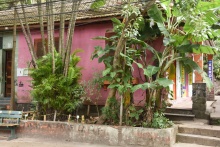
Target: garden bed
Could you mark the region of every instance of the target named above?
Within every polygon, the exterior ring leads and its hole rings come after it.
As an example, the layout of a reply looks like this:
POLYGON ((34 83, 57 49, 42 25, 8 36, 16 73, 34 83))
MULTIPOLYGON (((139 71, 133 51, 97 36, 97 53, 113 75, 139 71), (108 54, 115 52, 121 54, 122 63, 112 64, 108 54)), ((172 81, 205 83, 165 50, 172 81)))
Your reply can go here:
POLYGON ((17 131, 18 137, 25 137, 42 138, 56 140, 67 141, 102 144, 109 145, 132 146, 137 146, 160 147, 168 147, 172 146, 175 142, 177 130, 177 127, 175 126, 171 128, 163 129, 157 129, 137 127, 118 126, 96 125, 76 123, 59 122, 45 121, 31 121, 21 121, 20 126, 17 131))

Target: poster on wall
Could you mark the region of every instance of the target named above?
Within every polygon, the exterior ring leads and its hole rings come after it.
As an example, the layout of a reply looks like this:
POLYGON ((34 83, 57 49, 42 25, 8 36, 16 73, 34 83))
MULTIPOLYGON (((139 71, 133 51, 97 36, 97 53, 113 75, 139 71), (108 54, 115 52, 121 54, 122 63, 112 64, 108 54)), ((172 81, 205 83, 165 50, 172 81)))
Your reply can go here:
POLYGON ((181 97, 185 97, 186 95, 186 88, 185 77, 185 73, 186 73, 184 68, 185 67, 181 66, 181 76, 180 74, 181 78, 181 97))
POLYGON ((183 66, 181 66, 181 84, 184 85, 185 85, 185 70, 183 66))
POLYGON ((192 72, 188 74, 189 84, 190 85, 192 85, 193 81, 193 73, 192 72))
POLYGON ((213 70, 212 67, 213 69, 212 64, 212 60, 208 60, 208 76, 212 82, 213 78, 213 70))

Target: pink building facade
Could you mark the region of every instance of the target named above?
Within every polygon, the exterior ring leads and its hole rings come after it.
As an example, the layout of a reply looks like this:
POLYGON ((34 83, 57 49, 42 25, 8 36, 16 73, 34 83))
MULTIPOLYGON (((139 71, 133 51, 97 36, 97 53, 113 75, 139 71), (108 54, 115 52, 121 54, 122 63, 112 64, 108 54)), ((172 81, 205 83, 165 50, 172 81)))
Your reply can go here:
MULTIPOLYGON (((81 81, 87 81, 93 78, 94 73, 101 73, 105 68, 103 63, 98 63, 98 59, 91 60, 91 56, 94 50, 95 45, 105 47, 105 41, 101 40, 94 40, 92 39, 98 36, 105 36, 107 30, 112 29, 112 21, 105 21, 101 22, 97 22, 81 24, 80 25, 76 24, 72 45, 72 51, 76 49, 81 49, 84 51, 78 54, 82 58, 78 66, 82 67, 82 77, 81 81)), ((31 77, 28 76, 28 66, 32 60, 23 32, 17 32, 17 42, 15 62, 15 70, 17 74, 15 76, 15 98, 17 99, 17 103, 22 104, 26 104, 30 103, 33 99, 30 94, 31 88, 31 77)), ((174 98, 187 97, 191 97, 191 85, 194 80, 192 75, 184 74, 186 75, 181 75, 182 71, 180 66, 177 61, 175 65, 175 74, 173 80, 174 84, 170 86, 174 93, 174 98), (185 86, 182 86, 184 82, 185 86), (184 92, 186 93, 184 96, 184 92)), ((5 67, 2 66, 2 68, 7 68, 6 63, 3 62, 4 51, 12 49, 12 39, 7 39, 12 37, 9 32, 9 37, 3 37, 3 48, 0 52, 0 56, 2 56, 2 65, 5 64, 5 67)), ((146 93, 142 90, 139 90, 134 93, 134 101, 136 105, 143 105, 146 93)), ((161 37, 156 40, 150 43, 150 45, 159 51, 163 51, 163 38, 161 37)), ((102 88, 101 91, 101 97, 95 102, 100 105, 104 105, 109 91, 102 88)), ((139 73, 138 68, 134 64, 134 68, 133 77, 138 79, 140 84, 144 81, 144 77, 139 73)), ((41 38, 40 29, 38 28, 31 31, 33 41, 41 38)), ((7 97, 5 88, 6 90, 7 84, 2 83, 0 88, 2 93, 3 97, 7 97)), ((59 30, 55 30, 55 37, 59 37, 59 30)), ((149 61, 152 56, 149 52, 148 54, 147 52, 149 61)), ((0 72, 5 73, 4 70, 0 71, 0 72)), ((93 97, 94 101, 97 98, 93 97)))
MULTIPOLYGON (((104 68, 104 63, 98 63, 97 59, 92 60, 91 57, 95 46, 100 46, 105 47, 105 41, 101 40, 94 40, 92 39, 98 36, 105 36, 106 31, 112 28, 112 24, 109 20, 104 22, 96 23, 91 23, 83 25, 76 26, 75 29, 72 46, 72 51, 76 49, 81 49, 84 51, 78 54, 82 58, 78 66, 82 67, 82 81, 87 81, 93 78, 94 73, 101 73, 104 68)), ((17 80, 16 97, 18 103, 30 103, 33 99, 30 94, 31 88, 31 77, 28 76, 28 74, 17 74, 17 80)), ((18 41, 17 68, 17 72, 24 73, 31 61, 31 56, 24 36, 21 31, 18 35, 18 41)), ((139 89, 134 95, 136 104, 140 104, 145 101, 141 101, 145 98, 145 92, 139 89)), ((101 97, 96 103, 100 105, 104 105, 105 103, 108 92, 108 88, 106 91, 103 87, 101 90, 101 97)), ((34 30, 31 32, 33 40, 42 38, 39 30, 34 30)), ((138 72, 134 72, 134 77, 138 78, 141 83, 141 78, 138 72)), ((59 37, 59 29, 55 33, 55 37, 59 37)))

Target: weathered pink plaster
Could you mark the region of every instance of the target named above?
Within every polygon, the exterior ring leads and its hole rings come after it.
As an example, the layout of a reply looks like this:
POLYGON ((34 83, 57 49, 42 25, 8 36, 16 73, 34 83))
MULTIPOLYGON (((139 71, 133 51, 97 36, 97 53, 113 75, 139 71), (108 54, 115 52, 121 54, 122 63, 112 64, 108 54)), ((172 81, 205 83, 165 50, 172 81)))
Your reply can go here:
MULTIPOLYGON (((105 36, 105 34, 106 30, 112 28, 112 26, 111 22, 104 22, 102 23, 94 23, 76 26, 74 35, 73 40, 73 44, 72 51, 76 49, 80 49, 84 50, 83 52, 78 54, 81 58, 81 60, 78 66, 83 67, 82 72, 82 80, 87 80, 91 79, 94 72, 96 72, 100 71, 104 69, 104 65, 100 63, 99 65, 97 59, 91 60, 91 55, 94 50, 94 47, 99 45, 104 47, 105 43, 104 41, 95 40, 91 39, 98 36, 105 36)), ((19 32, 18 51, 18 68, 27 68, 31 60, 31 56, 24 36, 22 32, 20 34, 19 32)), ((18 100, 18 103, 27 103, 31 101, 30 95, 29 92, 31 89, 31 82, 30 84, 31 78, 27 76, 20 76, 17 78, 18 82, 22 82, 23 83, 23 87, 17 87, 17 91, 16 95, 18 100)), ((32 31, 32 40, 41 38, 40 32, 40 28, 38 31, 32 31)), ((100 100, 100 104, 105 102, 105 96, 107 95, 107 91, 102 90, 103 95, 103 99, 100 100)), ((59 35, 58 29, 55 33, 55 37, 59 35)))
MULTIPOLYGON (((81 58, 81 60, 78 66, 83 67, 82 72, 82 81, 86 81, 90 80, 93 76, 94 71, 95 72, 100 72, 104 69, 104 65, 102 63, 98 63, 98 59, 91 60, 91 56, 95 46, 100 46, 104 47, 105 45, 105 41, 99 40, 93 40, 92 38, 99 36, 105 36, 105 34, 106 30, 112 28, 112 26, 111 22, 102 22, 98 23, 93 23, 76 26, 74 35, 73 40, 73 44, 72 51, 76 49, 81 49, 84 51, 78 54, 81 58)), ((19 32, 18 51, 18 68, 27 68, 31 60, 31 58, 27 44, 24 36, 22 32, 20 34, 19 32)), ((17 87, 17 94, 18 103, 27 103, 31 101, 30 91, 31 89, 31 82, 30 84, 31 78, 27 76, 21 76, 19 77, 18 78, 18 83, 21 82, 23 83, 23 87, 17 87)), ((143 90, 138 90, 138 91, 134 93, 134 102, 138 105, 144 105, 145 93, 143 90)), ((144 76, 140 74, 136 65, 134 65, 134 71, 133 76, 138 78, 140 83, 143 83, 142 78, 144 81, 144 76)), ((108 92, 108 90, 101 89, 102 97, 97 102, 97 104, 105 104, 105 102, 108 92)), ((40 33, 40 29, 37 31, 32 31, 32 40, 41 38, 40 33)), ((163 48, 161 46, 162 44, 161 38, 160 40, 158 43, 152 43, 154 47, 160 50, 163 48)), ((55 36, 59 36, 59 34, 58 29, 55 33, 55 36)), ((149 55, 147 57, 149 60, 151 56, 152 58, 152 54, 148 52, 149 55)), ((95 100, 95 97, 92 98, 95 100)))

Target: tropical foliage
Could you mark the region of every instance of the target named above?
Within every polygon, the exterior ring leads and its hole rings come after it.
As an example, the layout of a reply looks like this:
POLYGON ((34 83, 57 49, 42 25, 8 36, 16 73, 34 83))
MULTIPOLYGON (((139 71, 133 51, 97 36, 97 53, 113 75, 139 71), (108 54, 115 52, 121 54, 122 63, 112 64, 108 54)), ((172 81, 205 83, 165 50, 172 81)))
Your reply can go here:
MULTIPOLYGON (((115 102, 118 92, 119 98, 120 108, 114 116, 118 116, 121 125, 123 121, 130 123, 129 119, 134 119, 139 125, 144 126, 157 127, 161 128, 170 126, 171 124, 168 120, 164 119, 164 115, 162 113, 163 107, 166 107, 166 103, 169 92, 169 85, 172 84, 172 80, 167 79, 167 72, 174 64, 177 61, 183 65, 189 73, 196 69, 201 74, 210 89, 212 84, 207 75, 192 59, 189 55, 195 53, 203 53, 214 54, 214 48, 198 43, 208 39, 215 39, 218 33, 217 31, 212 29, 212 25, 216 23, 218 20, 214 12, 205 2, 191 1, 192 4, 186 3, 189 1, 177 1, 173 3, 170 1, 166 1, 151 6, 147 11, 148 18, 143 17, 139 8, 131 3, 125 6, 122 12, 123 20, 122 22, 116 18, 112 19, 114 27, 113 29, 114 35, 108 38, 106 37, 98 37, 95 39, 103 39, 112 42, 103 48, 99 46, 95 48, 93 58, 98 58, 100 62, 105 62, 106 68, 103 72, 103 79, 111 81, 109 88, 110 90, 107 98, 106 105, 103 112, 109 112, 111 106, 111 102, 115 102), (130 107, 134 105, 132 95, 138 88, 146 91, 145 107, 140 111, 130 107), (145 77, 144 83, 133 86, 131 82, 133 67, 135 64, 142 70, 145 77), (145 42, 148 40, 153 40, 163 35, 163 40, 164 50, 159 52, 145 42), (146 59, 146 50, 149 50, 154 56, 150 61, 146 59), (108 56, 113 51, 115 56, 108 56), (135 120, 140 118, 141 118, 141 123, 135 120), (155 123, 159 120, 164 120, 160 123, 155 123), (125 115, 121 114, 125 111, 125 115)), ((109 113, 104 113, 104 118, 108 120, 109 113)), ((112 110, 117 108, 115 104, 112 110)), ((110 120, 113 120, 111 116, 110 120)), ((116 121, 111 122, 116 123, 116 121)))
POLYGON ((52 75, 52 55, 48 54, 37 60, 37 64, 39 65, 39 69, 33 69, 31 73, 31 77, 33 78, 32 83, 33 88, 32 93, 33 98, 38 102, 41 109, 41 114, 47 114, 48 110, 50 112, 54 112, 55 110, 59 113, 63 113, 66 112, 70 113, 81 105, 83 100, 82 97, 84 94, 84 90, 80 84, 78 84, 79 80, 81 76, 81 68, 76 66, 79 61, 80 61, 80 57, 76 56, 77 51, 76 53, 75 51, 71 56, 68 73, 67 77, 63 75, 63 64, 62 59, 60 54, 55 52, 55 59, 56 69, 54 73, 52 75))
MULTIPOLYGON (((214 55, 213 62, 213 67, 214 67, 213 71, 216 79, 219 80, 220 80, 220 50, 218 50, 216 53, 216 55, 214 55)), ((216 41, 216 45, 219 49, 220 48, 220 41, 216 41)))
POLYGON ((33 66, 31 77, 33 78, 33 89, 32 94, 34 99, 38 101, 42 109, 42 113, 46 113, 47 110, 62 112, 68 111, 68 113, 77 108, 82 102, 81 96, 84 95, 84 91, 81 85, 78 84, 81 75, 80 68, 77 67, 77 63, 79 62, 80 58, 77 56, 75 51, 71 56, 72 47, 72 43, 75 25, 76 17, 79 7, 81 0, 71 1, 72 2, 67 4, 70 5, 72 13, 69 15, 68 28, 66 31, 64 26, 68 23, 65 23, 66 11, 65 6, 66 8, 67 3, 66 1, 44 0, 18 0, 12 5, 20 5, 18 9, 14 9, 15 15, 19 21, 24 35, 26 40, 27 44, 31 57, 31 62, 33 66), (29 8, 25 6, 31 3, 36 3, 37 12, 39 16, 39 20, 41 37, 42 47, 37 49, 43 53, 43 57, 37 56, 36 51, 34 47, 34 41, 31 34, 30 25, 27 18, 27 11, 29 8), (60 17, 59 47, 55 47, 55 35, 54 37, 55 25, 55 11, 54 4, 60 4, 60 12, 59 19, 60 17), (45 23, 47 23, 47 27, 45 27, 45 23), (19 8, 22 11, 18 11, 19 8))

